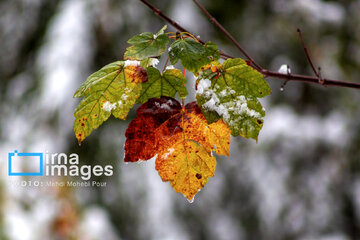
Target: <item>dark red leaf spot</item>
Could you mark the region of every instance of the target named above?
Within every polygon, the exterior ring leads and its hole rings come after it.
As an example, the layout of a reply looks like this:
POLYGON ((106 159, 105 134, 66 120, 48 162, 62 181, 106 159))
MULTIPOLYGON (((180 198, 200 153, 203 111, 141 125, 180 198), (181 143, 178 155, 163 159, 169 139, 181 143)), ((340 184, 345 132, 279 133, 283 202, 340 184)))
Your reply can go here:
MULTIPOLYGON (((135 77, 140 79, 142 83, 147 82, 148 80, 148 78, 147 71, 143 68, 139 66, 137 66, 136 69, 135 73, 135 77)), ((133 81, 135 80, 134 78, 133 81)))
POLYGON ((257 119, 257 123, 260 124, 264 123, 260 120, 258 119, 257 119))
POLYGON ((197 179, 201 179, 202 177, 202 175, 198 173, 197 172, 196 177, 197 179))
POLYGON ((86 125, 83 123, 81 123, 81 126, 84 127, 86 125))

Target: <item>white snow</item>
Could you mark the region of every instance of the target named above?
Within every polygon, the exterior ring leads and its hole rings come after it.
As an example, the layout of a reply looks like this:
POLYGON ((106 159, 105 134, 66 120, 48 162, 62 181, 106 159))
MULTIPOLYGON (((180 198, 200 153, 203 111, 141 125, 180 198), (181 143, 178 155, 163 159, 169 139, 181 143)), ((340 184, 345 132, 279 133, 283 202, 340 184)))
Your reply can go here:
POLYGON ((176 68, 172 65, 168 65, 170 66, 166 66, 166 70, 169 70, 174 69, 176 68))
POLYGON ((131 66, 139 66, 140 65, 140 61, 134 60, 126 60, 124 63, 124 67, 131 66))
MULTIPOLYGON (((106 101, 103 105, 103 110, 104 110, 108 112, 110 112, 114 109, 116 109, 116 103, 111 103, 108 101, 106 101)), ((120 103, 119 104, 120 106, 120 103)))
POLYGON ((169 147, 168 152, 166 152, 163 156, 164 159, 167 159, 169 155, 170 155, 174 152, 174 148, 170 148, 169 147))
MULTIPOLYGON (((203 96, 207 101, 201 106, 204 108, 218 113, 228 125, 235 127, 241 125, 240 122, 244 120, 245 117, 249 117, 258 119, 262 121, 262 117, 260 113, 248 107, 247 104, 248 99, 243 95, 237 96, 233 99, 229 101, 224 100, 220 101, 220 99, 235 93, 235 92, 232 88, 228 86, 224 89, 219 92, 220 87, 216 84, 213 89, 210 89, 211 85, 210 80, 206 79, 201 79, 198 84, 196 93, 203 96)), ((249 131, 253 131, 251 122, 245 124, 249 127, 249 131)))
POLYGON ((291 71, 291 70, 287 64, 283 64, 283 66, 282 64, 278 71, 280 73, 284 74, 288 74, 289 73, 290 75, 291 71))
POLYGON ((172 106, 176 103, 173 102, 175 101, 170 99, 165 103, 169 105, 170 106, 172 106))
POLYGON ((169 101, 168 99, 167 103, 159 104, 161 103, 155 102, 155 105, 159 108, 169 110, 171 110, 171 106, 170 108, 169 103, 170 101, 170 105, 173 105, 170 99, 169 101))
POLYGON ((201 95, 202 94, 203 94, 205 90, 209 88, 211 85, 211 81, 208 79, 201 79, 198 84, 197 86, 197 90, 196 93, 201 95))
POLYGON ((172 108, 168 105, 164 103, 165 104, 161 104, 160 108, 165 109, 170 111, 171 109, 172 108))
POLYGON ((158 66, 159 60, 156 58, 150 58, 149 61, 149 66, 154 66, 154 68, 157 64, 158 66))
POLYGON ((122 100, 127 100, 128 97, 130 97, 126 94, 123 94, 122 96, 122 100))

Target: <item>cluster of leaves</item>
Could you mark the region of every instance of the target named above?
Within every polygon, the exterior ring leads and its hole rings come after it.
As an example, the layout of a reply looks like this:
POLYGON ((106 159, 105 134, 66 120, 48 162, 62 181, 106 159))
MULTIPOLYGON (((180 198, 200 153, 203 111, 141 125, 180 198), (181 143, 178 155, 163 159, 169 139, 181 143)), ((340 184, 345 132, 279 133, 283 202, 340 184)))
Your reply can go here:
POLYGON ((89 76, 76 92, 74 97, 83 97, 75 111, 74 131, 79 144, 112 115, 117 118, 126 119, 129 111, 136 104, 142 104, 137 111, 137 116, 130 124, 126 132, 125 155, 124 162, 134 162, 148 160, 156 156, 156 169, 163 181, 169 181, 175 190, 184 194, 190 201, 215 173, 216 160, 212 153, 229 156, 230 135, 256 139, 262 127, 265 112, 258 99, 271 93, 270 87, 258 72, 241 59, 229 59, 220 64, 220 55, 216 44, 209 42, 203 45, 188 33, 165 33, 166 25, 155 34, 147 32, 134 36, 127 42, 131 45, 124 54, 124 60, 111 63, 89 76), (183 100, 187 95, 186 80, 180 69, 173 68, 179 61, 183 68, 193 73, 197 78, 195 87, 197 101, 183 105, 175 99, 176 95, 183 100), (154 67, 167 49, 171 64, 161 72, 154 67))

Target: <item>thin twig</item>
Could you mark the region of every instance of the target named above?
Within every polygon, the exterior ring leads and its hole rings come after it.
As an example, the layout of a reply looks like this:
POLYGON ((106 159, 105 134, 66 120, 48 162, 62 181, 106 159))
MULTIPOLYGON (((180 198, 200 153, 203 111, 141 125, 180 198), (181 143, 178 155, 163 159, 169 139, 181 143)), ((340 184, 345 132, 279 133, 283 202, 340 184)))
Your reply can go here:
POLYGON ((197 0, 193 0, 193 1, 203 12, 216 27, 220 29, 221 33, 222 31, 224 35, 241 51, 243 55, 247 57, 247 58, 257 70, 261 70, 262 69, 250 56, 245 50, 225 28, 208 12, 197 0))
POLYGON ((320 73, 316 71, 316 70, 313 64, 307 48, 303 39, 302 34, 300 29, 298 27, 297 31, 303 47, 305 54, 307 58, 308 62, 310 65, 312 69, 315 74, 319 79, 320 81, 320 73))
MULTIPOLYGON (((314 77, 305 75, 291 74, 285 74, 268 70, 257 66, 261 69, 256 69, 265 77, 271 77, 288 81, 297 81, 309 83, 319 84, 325 86, 345 87, 348 88, 360 89, 360 83, 347 82, 322 78, 320 80, 318 76, 314 77)), ((146 0, 139 0, 142 2, 148 7, 157 15, 158 15, 181 32, 187 32, 192 33, 184 28, 152 5, 146 0)), ((222 57, 227 58, 235 58, 228 55, 220 51, 222 57)), ((197 38, 203 45, 205 43, 199 38, 197 38)), ((250 55, 249 58, 250 60, 250 55)))

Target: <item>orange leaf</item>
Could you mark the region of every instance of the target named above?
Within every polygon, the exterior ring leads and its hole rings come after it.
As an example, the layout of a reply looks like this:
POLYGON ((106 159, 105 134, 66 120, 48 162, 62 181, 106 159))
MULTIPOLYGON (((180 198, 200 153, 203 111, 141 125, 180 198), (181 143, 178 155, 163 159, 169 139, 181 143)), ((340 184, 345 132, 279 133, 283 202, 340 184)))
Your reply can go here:
POLYGON ((125 161, 136 161, 140 159, 146 160, 158 154, 156 162, 156 168, 163 181, 170 181, 171 185, 177 192, 181 192, 191 201, 195 195, 207 182, 209 177, 214 176, 216 164, 216 160, 212 155, 212 151, 222 155, 229 155, 230 137, 230 130, 225 123, 221 120, 209 125, 206 120, 196 102, 189 103, 182 110, 177 100, 167 97, 163 97, 159 99, 155 98, 151 99, 139 108, 138 113, 138 117, 132 121, 126 133, 127 139, 125 146, 125 161))

